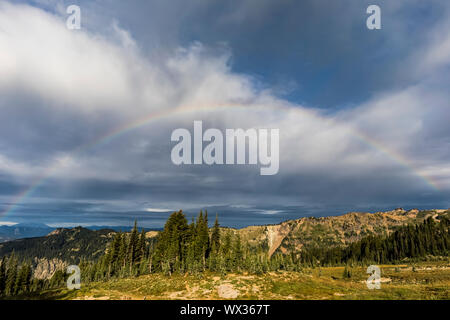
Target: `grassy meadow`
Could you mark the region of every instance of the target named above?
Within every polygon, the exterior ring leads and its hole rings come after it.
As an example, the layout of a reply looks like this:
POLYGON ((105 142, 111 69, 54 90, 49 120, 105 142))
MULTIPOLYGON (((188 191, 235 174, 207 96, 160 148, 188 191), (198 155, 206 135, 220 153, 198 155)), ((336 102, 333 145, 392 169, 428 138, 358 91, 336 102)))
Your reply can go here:
POLYGON ((412 299, 450 299, 450 263, 442 262, 424 262, 415 264, 395 265, 381 265, 381 289, 368 289, 365 282, 368 277, 365 267, 358 267, 350 268, 351 278, 344 278, 344 267, 328 267, 305 269, 301 272, 273 272, 261 275, 239 274, 234 273, 225 275, 206 273, 195 275, 178 275, 166 276, 158 274, 142 276, 134 278, 111 280, 107 282, 96 282, 83 285, 80 290, 57 289, 45 291, 33 298, 39 299, 126 300, 159 299, 276 299, 286 300, 311 299, 317 300, 324 299, 391 299, 395 300, 412 299))

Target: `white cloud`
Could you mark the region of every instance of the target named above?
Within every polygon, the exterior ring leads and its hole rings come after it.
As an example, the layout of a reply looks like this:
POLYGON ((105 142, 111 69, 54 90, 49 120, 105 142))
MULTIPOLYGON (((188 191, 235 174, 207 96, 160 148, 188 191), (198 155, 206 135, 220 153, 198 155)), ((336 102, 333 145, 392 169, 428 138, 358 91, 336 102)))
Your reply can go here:
POLYGON ((145 208, 145 211, 148 212, 164 213, 167 212, 173 212, 174 210, 159 208, 145 208))
POLYGON ((258 212, 261 214, 270 215, 272 215, 281 213, 284 211, 278 210, 262 210, 258 212))
POLYGON ((17 224, 17 222, 5 221, 0 221, 0 226, 12 226, 17 224))
POLYGON ((128 114, 135 114, 136 109, 145 108, 149 110, 156 108, 167 99, 157 74, 145 60, 135 53, 133 42, 127 33, 114 24, 113 29, 123 46, 109 41, 102 36, 83 31, 68 30, 63 19, 32 7, 13 5, 3 2, 0 7, 0 90, 18 90, 32 93, 59 108, 73 107, 84 111, 105 110, 113 112, 126 106, 128 114))

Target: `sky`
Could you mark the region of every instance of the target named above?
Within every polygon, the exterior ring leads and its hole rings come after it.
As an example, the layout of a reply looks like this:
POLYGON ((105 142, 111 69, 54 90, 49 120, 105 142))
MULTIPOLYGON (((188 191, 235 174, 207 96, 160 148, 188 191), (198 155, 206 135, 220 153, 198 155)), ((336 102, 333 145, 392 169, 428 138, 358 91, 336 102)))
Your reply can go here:
POLYGON ((419 1, 312 0, 168 1, 74 1, 39 0, 31 1, 12 1, 0 0, 0 224, 19 222, 41 222, 56 226, 95 225, 131 225, 136 218, 141 226, 160 228, 172 211, 182 209, 189 219, 206 209, 212 222, 217 213, 222 225, 234 227, 274 223, 307 216, 328 216, 354 211, 372 212, 399 208, 450 208, 450 33, 450 2, 446 0, 419 1), (260 175, 259 165, 175 165, 171 160, 171 134, 177 127, 192 131, 194 120, 202 120, 204 129, 279 129, 279 172, 275 175, 260 175), (375 3, 381 8, 381 30, 368 30, 366 7, 375 3), (66 27, 67 7, 74 4, 81 8, 81 30, 71 30, 66 27))

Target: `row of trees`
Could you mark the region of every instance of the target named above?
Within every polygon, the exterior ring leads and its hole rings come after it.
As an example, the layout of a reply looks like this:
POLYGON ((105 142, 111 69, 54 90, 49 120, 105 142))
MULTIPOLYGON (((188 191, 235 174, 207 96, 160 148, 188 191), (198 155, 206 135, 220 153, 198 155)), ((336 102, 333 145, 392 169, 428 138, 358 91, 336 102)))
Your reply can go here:
POLYGON ((99 261, 95 263, 86 261, 81 261, 80 266, 82 273, 87 275, 87 279, 92 281, 97 280, 108 279, 112 277, 124 277, 137 275, 145 273, 147 266, 149 247, 146 238, 144 229, 139 235, 136 221, 130 234, 120 232, 116 233, 105 254, 99 261))
POLYGON ((22 263, 20 266, 18 261, 13 254, 9 258, 3 257, 0 262, 0 296, 14 296, 20 294, 27 293, 33 290, 36 286, 36 282, 32 285, 32 269, 31 264, 27 263, 22 263))
POLYGON ((156 239, 148 240, 143 230, 139 237, 136 223, 131 234, 121 233, 116 234, 105 255, 96 263, 81 262, 82 273, 86 276, 85 281, 93 281, 106 280, 116 277, 124 277, 155 273, 163 273, 169 275, 176 273, 199 273, 207 270, 222 273, 247 271, 253 273, 261 273, 283 269, 288 270, 299 270, 301 266, 293 256, 280 254, 269 258, 267 254, 267 248, 260 246, 251 246, 242 242, 240 236, 232 230, 221 229, 217 215, 211 231, 208 226, 208 213, 200 212, 197 218, 189 224, 182 211, 177 211, 172 214, 167 221, 163 230, 156 239))

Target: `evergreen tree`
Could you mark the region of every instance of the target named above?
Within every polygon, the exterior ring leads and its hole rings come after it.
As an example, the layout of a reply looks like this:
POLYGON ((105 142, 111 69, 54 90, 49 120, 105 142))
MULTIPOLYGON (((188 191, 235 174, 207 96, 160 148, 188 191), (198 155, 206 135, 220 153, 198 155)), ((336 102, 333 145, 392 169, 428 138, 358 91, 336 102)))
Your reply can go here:
POLYGON ((0 262, 0 296, 2 296, 4 294, 6 281, 6 269, 5 265, 6 261, 5 257, 3 257, 0 262))
POLYGON ((347 265, 346 265, 343 272, 343 278, 346 279, 351 278, 352 276, 351 272, 348 267, 347 265))
POLYGON ((220 248, 220 227, 218 219, 218 215, 216 215, 216 217, 212 232, 211 239, 211 251, 218 251, 220 248))
POLYGON ((243 257, 243 253, 242 248, 240 236, 239 234, 236 234, 234 244, 232 258, 232 268, 235 270, 240 271, 243 257))
POLYGON ((144 229, 142 229, 139 239, 137 248, 136 261, 140 264, 144 260, 146 252, 146 237, 144 229))
POLYGON ((5 291, 6 295, 12 296, 15 295, 15 286, 17 275, 17 261, 14 256, 13 254, 8 260, 8 264, 7 269, 6 276, 5 291))
POLYGON ((231 254, 232 254, 231 241, 231 232, 227 231, 224 238, 224 242, 221 246, 220 259, 220 268, 222 272, 225 272, 232 271, 233 267, 232 259, 231 254))
POLYGON ((127 238, 125 234, 122 234, 119 239, 120 243, 119 250, 118 258, 119 268, 120 271, 124 270, 125 267, 127 262, 127 238))
POLYGON ((159 234, 155 251, 155 267, 164 272, 170 274, 176 271, 184 271, 180 268, 185 264, 186 254, 186 240, 188 237, 188 228, 187 221, 181 210, 173 213, 169 218, 166 223, 163 231, 159 234))
POLYGON ((192 217, 192 221, 188 228, 187 234, 186 237, 186 245, 187 249, 186 256, 186 263, 185 261, 187 271, 192 273, 196 271, 195 252, 195 245, 196 233, 195 222, 193 218, 192 217))
POLYGON ((31 267, 28 263, 24 263, 20 268, 17 274, 17 276, 15 280, 14 289, 14 293, 17 294, 24 293, 28 292, 30 288, 31 278, 32 272, 31 267))
POLYGON ((137 228, 137 221, 135 220, 134 226, 131 232, 127 250, 127 263, 129 266, 129 270, 130 274, 132 273, 132 269, 137 260, 138 256, 139 248, 138 249, 139 241, 139 234, 137 228))

